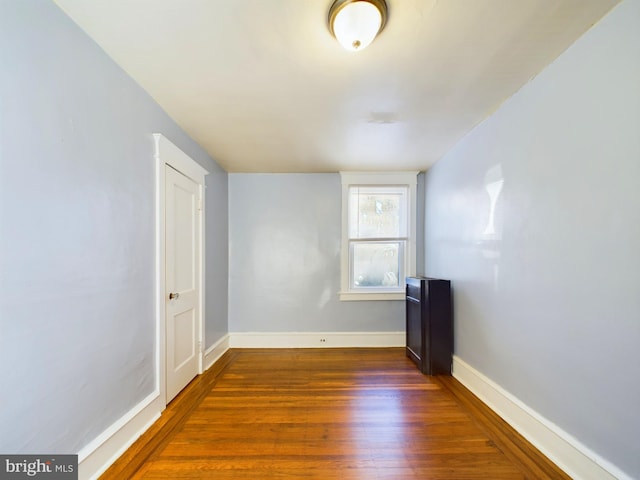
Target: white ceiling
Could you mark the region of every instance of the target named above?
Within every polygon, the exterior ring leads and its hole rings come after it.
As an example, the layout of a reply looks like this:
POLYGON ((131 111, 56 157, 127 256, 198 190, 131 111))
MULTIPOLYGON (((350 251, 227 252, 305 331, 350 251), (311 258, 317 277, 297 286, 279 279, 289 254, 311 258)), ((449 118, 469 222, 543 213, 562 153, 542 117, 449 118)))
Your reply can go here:
POLYGON ((547 65, 620 0, 387 0, 390 18, 383 32, 367 49, 356 53, 343 50, 327 29, 327 16, 332 0, 54 0, 198 142, 229 172, 334 172, 340 170, 425 170, 449 150, 455 143, 547 65))

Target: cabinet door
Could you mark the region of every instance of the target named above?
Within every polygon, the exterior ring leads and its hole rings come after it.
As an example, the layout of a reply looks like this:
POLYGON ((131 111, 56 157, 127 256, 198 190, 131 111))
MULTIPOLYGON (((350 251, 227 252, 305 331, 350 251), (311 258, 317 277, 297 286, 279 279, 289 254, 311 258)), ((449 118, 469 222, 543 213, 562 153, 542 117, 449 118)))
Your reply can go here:
POLYGON ((417 300, 407 296, 406 308, 407 320, 407 347, 414 356, 413 360, 418 362, 419 366, 421 365, 422 357, 422 336, 423 334, 421 312, 421 303, 417 300))

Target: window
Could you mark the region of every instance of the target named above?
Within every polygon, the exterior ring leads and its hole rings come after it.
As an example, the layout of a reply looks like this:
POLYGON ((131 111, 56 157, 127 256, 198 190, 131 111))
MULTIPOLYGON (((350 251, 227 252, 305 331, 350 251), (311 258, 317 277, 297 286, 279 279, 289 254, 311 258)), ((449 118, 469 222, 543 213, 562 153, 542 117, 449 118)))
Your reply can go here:
POLYGON ((342 183, 342 275, 340 300, 404 300, 405 277, 415 274, 415 215, 417 172, 348 173, 341 171, 342 183))

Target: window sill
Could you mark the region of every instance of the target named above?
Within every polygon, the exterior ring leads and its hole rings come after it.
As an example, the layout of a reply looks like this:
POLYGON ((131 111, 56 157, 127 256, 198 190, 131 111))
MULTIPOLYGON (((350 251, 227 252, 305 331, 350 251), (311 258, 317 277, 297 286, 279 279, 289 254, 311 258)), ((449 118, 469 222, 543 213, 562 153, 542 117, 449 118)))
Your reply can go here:
POLYGON ((359 301, 402 300, 404 301, 407 298, 405 292, 339 292, 339 297, 340 301, 359 301))

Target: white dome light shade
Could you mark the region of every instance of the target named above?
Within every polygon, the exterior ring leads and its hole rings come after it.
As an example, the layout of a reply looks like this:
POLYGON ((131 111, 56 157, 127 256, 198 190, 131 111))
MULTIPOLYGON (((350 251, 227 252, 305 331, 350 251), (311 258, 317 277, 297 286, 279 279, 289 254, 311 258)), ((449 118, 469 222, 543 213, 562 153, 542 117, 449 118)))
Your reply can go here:
POLYGON ((377 2, 373 3, 365 0, 346 2, 335 2, 330 12, 330 27, 332 32, 340 44, 347 50, 356 51, 366 48, 375 38, 384 25, 386 18, 386 5, 382 2, 377 2))

